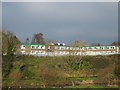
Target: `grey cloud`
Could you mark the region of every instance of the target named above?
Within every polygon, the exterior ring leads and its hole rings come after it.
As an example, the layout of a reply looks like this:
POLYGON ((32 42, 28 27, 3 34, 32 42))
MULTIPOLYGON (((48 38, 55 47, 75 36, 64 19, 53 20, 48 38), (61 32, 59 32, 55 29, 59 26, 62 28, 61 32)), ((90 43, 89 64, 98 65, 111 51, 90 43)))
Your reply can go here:
POLYGON ((117 22, 118 19, 117 16, 118 15, 117 8, 117 3, 10 3, 4 3, 3 6, 3 26, 7 28, 8 29, 13 30, 22 41, 26 36, 31 37, 33 33, 40 32, 41 32, 44 34, 45 38, 53 39, 59 41, 69 42, 76 39, 82 39, 84 42, 84 40, 88 42, 99 41, 102 43, 103 42, 105 43, 106 40, 110 42, 108 39, 115 40, 117 39, 118 27, 117 22))
POLYGON ((0 1, 0 30, 2 30, 2 3, 0 1))

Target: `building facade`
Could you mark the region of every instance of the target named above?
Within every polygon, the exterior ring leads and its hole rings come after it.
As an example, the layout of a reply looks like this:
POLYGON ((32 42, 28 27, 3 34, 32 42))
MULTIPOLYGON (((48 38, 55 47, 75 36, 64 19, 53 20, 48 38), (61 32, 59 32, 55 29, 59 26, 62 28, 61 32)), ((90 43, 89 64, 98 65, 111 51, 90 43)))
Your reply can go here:
POLYGON ((73 47, 67 46, 63 45, 65 46, 57 45, 50 45, 34 44, 22 44, 17 46, 18 48, 16 52, 18 55, 18 53, 21 54, 29 55, 44 56, 54 56, 69 55, 105 55, 116 54, 120 54, 120 46, 116 45, 108 46, 89 46, 73 47))

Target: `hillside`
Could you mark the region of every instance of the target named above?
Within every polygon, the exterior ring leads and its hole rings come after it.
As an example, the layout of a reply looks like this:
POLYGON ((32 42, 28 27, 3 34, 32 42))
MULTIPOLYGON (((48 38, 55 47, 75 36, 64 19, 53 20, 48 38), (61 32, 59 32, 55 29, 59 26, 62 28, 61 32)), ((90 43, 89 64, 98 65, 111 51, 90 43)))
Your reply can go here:
POLYGON ((16 56, 12 62, 9 62, 5 56, 3 58, 3 87, 31 87, 35 88, 40 87, 62 87, 66 86, 83 85, 117 85, 118 83, 118 78, 120 74, 120 73, 118 70, 118 64, 120 67, 120 63, 117 61, 120 59, 120 55, 113 55, 103 56, 97 55, 99 56, 54 56, 56 57, 48 56, 38 56, 40 57, 34 56, 16 56))

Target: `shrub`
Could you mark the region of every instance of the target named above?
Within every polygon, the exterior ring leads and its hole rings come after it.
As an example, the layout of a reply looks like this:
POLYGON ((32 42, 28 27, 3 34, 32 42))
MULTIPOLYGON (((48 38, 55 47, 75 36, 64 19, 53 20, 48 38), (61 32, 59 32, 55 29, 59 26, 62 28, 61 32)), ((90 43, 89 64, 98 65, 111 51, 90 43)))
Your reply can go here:
POLYGON ((94 56, 90 58, 89 57, 89 61, 93 66, 93 68, 100 69, 107 67, 110 63, 109 58, 106 58, 106 56, 94 56))
POLYGON ((22 77, 22 74, 20 70, 16 69, 17 70, 14 70, 10 73, 9 78, 9 80, 14 81, 12 82, 18 83, 19 79, 20 81, 22 77))
POLYGON ((23 75, 22 79, 24 79, 25 81, 25 79, 29 80, 34 78, 35 76, 35 75, 32 70, 29 70, 29 66, 25 66, 22 71, 23 75))
POLYGON ((2 59, 2 73, 3 79, 7 77, 9 74, 13 66, 11 60, 10 62, 6 56, 3 56, 2 59))
POLYGON ((40 78, 40 81, 41 79, 44 84, 53 84, 58 81, 62 79, 63 79, 63 78, 62 74, 59 74, 61 73, 56 70, 51 69, 44 65, 40 65, 36 71, 37 76, 40 78))
POLYGON ((112 65, 109 66, 103 69, 100 69, 97 74, 98 75, 98 79, 95 81, 96 83, 107 84, 111 83, 113 79, 113 74, 114 66, 112 65))
POLYGON ((84 60, 82 56, 70 56, 68 59, 67 61, 66 59, 67 67, 73 70, 78 70, 81 69, 79 70, 86 69, 91 69, 92 68, 92 64, 88 63, 90 62, 86 60, 84 60))

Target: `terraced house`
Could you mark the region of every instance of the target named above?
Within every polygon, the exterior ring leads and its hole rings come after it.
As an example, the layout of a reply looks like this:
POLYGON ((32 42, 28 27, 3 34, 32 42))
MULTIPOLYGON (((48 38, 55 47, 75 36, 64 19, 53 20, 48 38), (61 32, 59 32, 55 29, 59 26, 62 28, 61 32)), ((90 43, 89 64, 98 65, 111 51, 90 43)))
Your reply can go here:
POLYGON ((16 53, 19 54, 17 53, 21 54, 30 55, 45 56, 54 56, 69 55, 103 55, 116 54, 120 54, 120 46, 118 45, 114 45, 104 46, 106 45, 102 46, 88 46, 72 47, 64 45, 51 45, 35 44, 20 44, 22 45, 18 45, 18 48, 16 53))

